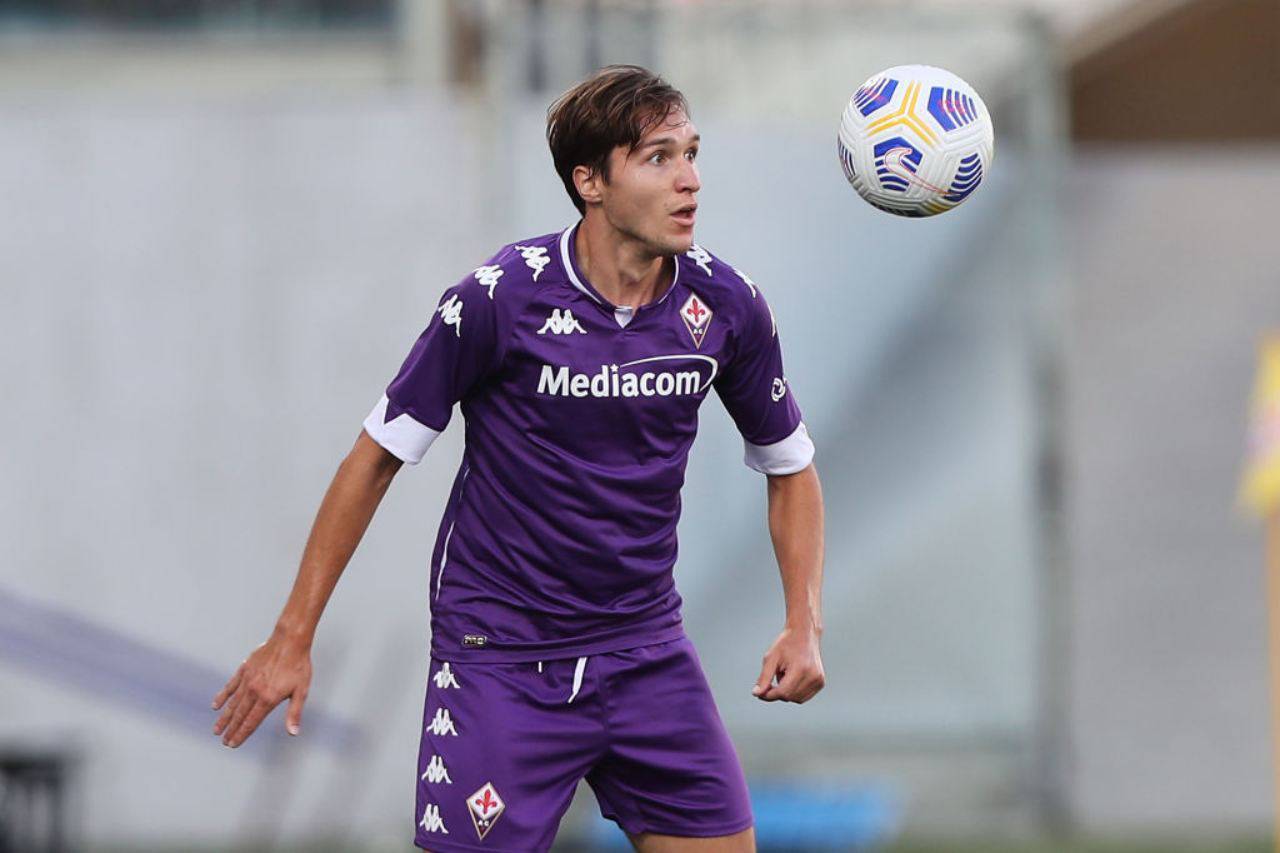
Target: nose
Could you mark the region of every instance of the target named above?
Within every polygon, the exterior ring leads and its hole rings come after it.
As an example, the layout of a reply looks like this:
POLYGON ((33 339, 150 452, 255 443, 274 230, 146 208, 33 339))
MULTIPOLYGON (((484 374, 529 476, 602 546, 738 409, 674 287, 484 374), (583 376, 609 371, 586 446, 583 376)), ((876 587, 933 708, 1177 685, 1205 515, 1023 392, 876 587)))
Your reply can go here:
POLYGON ((690 160, 685 159, 684 164, 677 174, 676 190, 683 192, 687 191, 695 193, 700 190, 700 181, 696 163, 690 160))

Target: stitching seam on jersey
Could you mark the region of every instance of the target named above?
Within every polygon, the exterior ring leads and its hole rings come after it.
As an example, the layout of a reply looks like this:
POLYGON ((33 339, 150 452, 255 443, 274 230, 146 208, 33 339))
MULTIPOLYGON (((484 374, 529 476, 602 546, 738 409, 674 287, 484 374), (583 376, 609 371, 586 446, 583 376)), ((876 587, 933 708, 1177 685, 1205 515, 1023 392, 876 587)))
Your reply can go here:
POLYGON ((443 576, 448 559, 448 548, 461 506, 465 491, 465 485, 470 469, 469 462, 463 470, 463 477, 459 487, 459 495, 454 510, 454 515, 444 540, 439 571, 437 575, 435 600, 438 600, 442 586, 443 576))

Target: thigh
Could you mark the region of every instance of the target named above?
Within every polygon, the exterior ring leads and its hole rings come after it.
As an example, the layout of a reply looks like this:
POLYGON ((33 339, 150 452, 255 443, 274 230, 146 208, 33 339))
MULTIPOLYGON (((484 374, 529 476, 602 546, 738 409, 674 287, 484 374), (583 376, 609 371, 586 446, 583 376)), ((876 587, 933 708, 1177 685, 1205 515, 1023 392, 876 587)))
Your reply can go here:
POLYGON ((651 833, 629 836, 632 846, 640 853, 756 853, 754 828, 749 828, 733 835, 703 838, 670 836, 651 833))
POLYGON ((699 838, 725 837, 740 833, 754 825, 742 765, 721 719, 691 641, 684 636, 678 640, 593 658, 604 670, 602 692, 608 724, 608 747, 604 757, 587 777, 606 817, 618 823, 630 836, 641 837, 646 834, 699 838))
POLYGON ((602 753, 603 725, 595 704, 596 685, 585 685, 572 704, 565 701, 572 689, 574 660, 504 664, 431 661, 418 766, 415 845, 433 853, 464 850, 547 851, 579 781, 602 753))

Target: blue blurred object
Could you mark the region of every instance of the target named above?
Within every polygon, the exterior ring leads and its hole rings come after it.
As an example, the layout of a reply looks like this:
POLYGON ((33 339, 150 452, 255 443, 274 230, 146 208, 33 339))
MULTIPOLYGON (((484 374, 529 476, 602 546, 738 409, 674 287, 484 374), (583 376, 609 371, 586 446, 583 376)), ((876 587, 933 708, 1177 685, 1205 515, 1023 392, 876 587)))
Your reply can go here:
MULTIPOLYGON (((856 850, 869 849, 892 840, 899 833, 902 811, 901 796, 886 783, 808 778, 749 782, 758 848, 762 850, 856 850)), ((624 833, 610 820, 598 816, 592 828, 591 849, 632 850, 624 833)))

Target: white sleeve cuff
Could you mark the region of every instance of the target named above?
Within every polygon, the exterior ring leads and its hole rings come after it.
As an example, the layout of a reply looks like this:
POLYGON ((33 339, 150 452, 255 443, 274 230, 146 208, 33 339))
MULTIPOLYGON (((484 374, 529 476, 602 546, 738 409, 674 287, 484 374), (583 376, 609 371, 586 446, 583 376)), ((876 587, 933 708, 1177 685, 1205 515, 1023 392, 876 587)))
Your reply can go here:
POLYGON ((402 413, 389 422, 384 422, 389 401, 385 393, 363 423, 363 427, 372 439, 388 451, 403 461, 415 465, 421 460, 432 443, 440 433, 419 423, 407 413, 402 413))
POLYGON ((777 442, 766 445, 757 445, 744 440, 746 465, 755 470, 768 475, 792 474, 802 470, 810 464, 815 454, 815 449, 803 422, 800 422, 794 431, 787 437, 777 442))

